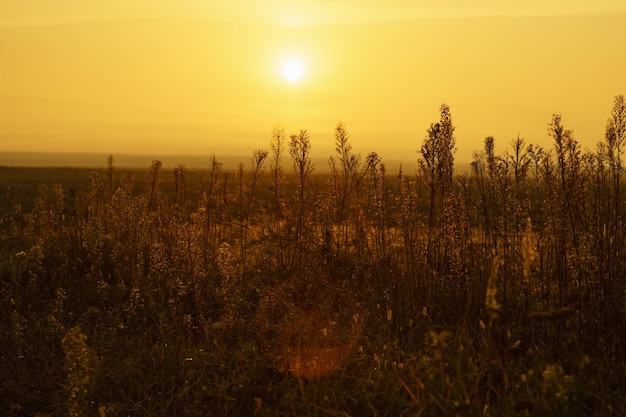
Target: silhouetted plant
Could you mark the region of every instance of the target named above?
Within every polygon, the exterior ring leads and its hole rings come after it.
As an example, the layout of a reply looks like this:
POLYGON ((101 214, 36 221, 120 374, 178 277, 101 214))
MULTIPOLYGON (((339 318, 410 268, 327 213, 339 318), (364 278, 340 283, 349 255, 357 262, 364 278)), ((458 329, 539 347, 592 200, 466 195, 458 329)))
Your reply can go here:
MULTIPOLYGON (((619 256, 619 248, 623 248, 625 240, 623 202, 623 186, 622 182, 623 164, 622 157, 626 140, 626 106, 623 94, 615 97, 610 119, 607 122, 605 137, 605 147, 609 170, 609 178, 611 190, 609 194, 611 206, 607 223, 607 234, 605 238, 607 243, 606 252, 607 256, 606 267, 607 278, 603 281, 603 291, 609 303, 616 303, 611 310, 615 309, 618 305, 623 306, 626 299, 626 288, 622 278, 624 267, 623 257, 619 256)), ((614 321, 615 317, 607 317, 608 321, 614 321)))
POLYGON ((555 114, 548 128, 549 135, 554 139, 556 158, 556 165, 557 185, 555 191, 557 195, 554 203, 558 204, 552 213, 556 245, 555 268, 553 274, 557 278, 558 298, 558 305, 562 307, 565 300, 565 295, 569 292, 572 275, 577 278, 580 273, 577 263, 579 257, 578 226, 580 215, 578 210, 584 196, 580 187, 583 183, 580 166, 580 151, 577 142, 573 139, 572 132, 563 127, 560 115, 555 114))
POLYGON ((340 240, 338 243, 339 247, 347 248, 350 239, 351 227, 348 217, 348 213, 352 212, 354 203, 355 195, 358 179, 358 174, 360 163, 360 155, 352 153, 352 146, 349 141, 349 137, 344 124, 340 122, 335 129, 335 150, 337 154, 336 158, 331 156, 330 159, 330 164, 332 183, 332 191, 335 197, 336 205, 333 210, 335 219, 340 231, 339 236, 340 240))
POLYGON ((454 130, 449 107, 444 104, 440 110, 441 115, 438 123, 431 124, 426 138, 420 150, 421 157, 418 162, 428 184, 430 205, 428 217, 429 235, 428 253, 432 268, 437 266, 438 258, 444 256, 441 252, 441 247, 435 249, 436 244, 443 243, 435 230, 442 230, 446 227, 444 222, 446 207, 450 202, 450 195, 452 187, 455 144, 454 130))
POLYGON ((301 130, 298 135, 290 135, 289 152, 292 159, 293 172, 295 176, 297 189, 295 198, 296 224, 295 238, 297 250, 295 261, 295 265, 301 270, 303 263, 303 259, 305 247, 305 237, 306 233, 305 226, 305 220, 306 206, 305 195, 306 187, 313 169, 313 167, 310 156, 311 144, 309 135, 306 130, 301 130))
POLYGON ((243 215, 242 256, 243 268, 245 272, 246 263, 251 213, 256 192, 262 181, 264 172, 263 167, 268 154, 266 150, 256 149, 251 158, 248 176, 247 195, 243 215))
POLYGON ((283 128, 276 126, 272 132, 271 145, 271 166, 270 166, 272 181, 272 221, 270 230, 272 239, 275 244, 274 249, 269 255, 271 259, 273 253, 275 256, 275 265, 277 271, 281 271, 284 265, 283 236, 284 227, 282 226, 284 222, 283 201, 281 192, 284 176, 282 164, 282 157, 285 145, 285 134, 283 128))
MULTIPOLYGON (((452 244, 451 236, 446 233, 454 221, 452 212, 454 204, 453 189, 453 175, 455 144, 454 128, 449 107, 443 104, 440 109, 440 121, 431 125, 420 151, 421 157, 418 161, 423 177, 426 182, 429 196, 428 225, 428 233, 427 256, 433 283, 438 282, 433 287, 436 293, 445 285, 445 280, 450 274, 450 249, 452 244)), ((435 299, 439 299, 439 295, 435 295, 435 299)))
POLYGON ((215 267, 215 259, 219 245, 226 237, 226 234, 228 213, 225 194, 227 176, 223 171, 222 163, 214 156, 210 159, 208 170, 202 172, 200 184, 201 188, 201 192, 197 215, 200 218, 202 226, 202 235, 204 262, 206 268, 215 267))

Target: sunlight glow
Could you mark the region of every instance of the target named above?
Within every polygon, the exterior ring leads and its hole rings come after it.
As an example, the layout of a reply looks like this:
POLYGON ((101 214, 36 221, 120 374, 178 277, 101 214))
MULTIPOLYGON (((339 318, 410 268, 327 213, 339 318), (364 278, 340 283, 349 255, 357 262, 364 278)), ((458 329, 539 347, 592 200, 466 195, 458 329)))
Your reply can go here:
POLYGON ((294 60, 289 60, 284 62, 282 66, 282 75, 286 80, 291 82, 295 82, 301 79, 304 74, 304 68, 301 62, 294 60))

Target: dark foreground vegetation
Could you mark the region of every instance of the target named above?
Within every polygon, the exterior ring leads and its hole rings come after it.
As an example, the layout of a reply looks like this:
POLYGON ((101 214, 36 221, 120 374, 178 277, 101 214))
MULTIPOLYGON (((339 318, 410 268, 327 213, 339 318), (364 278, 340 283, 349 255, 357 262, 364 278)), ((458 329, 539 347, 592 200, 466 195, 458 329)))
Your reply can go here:
POLYGON ((594 151, 583 151, 557 114, 547 126, 555 147, 544 150, 517 137, 503 155, 494 155, 494 138, 486 138, 483 150, 475 154, 470 174, 454 175, 454 129, 448 106, 441 106, 441 120, 431 125, 420 149, 418 173, 389 173, 375 152, 363 158, 353 153, 343 124, 336 128, 336 153, 329 161, 332 172, 324 178, 314 175, 307 131, 286 138, 280 129, 274 130, 270 151, 255 150, 249 164, 229 173, 213 158, 205 171, 190 173, 180 166, 167 175, 156 160, 140 180, 115 170, 113 161, 77 186, 42 186, 31 210, 9 205, 11 193, 5 196, 0 219, 0 415, 199 416, 626 416, 625 299, 626 246, 622 155, 626 138, 626 110, 623 97, 617 96, 607 126, 606 137, 594 151), (161 179, 171 177, 171 190, 164 190, 161 179))

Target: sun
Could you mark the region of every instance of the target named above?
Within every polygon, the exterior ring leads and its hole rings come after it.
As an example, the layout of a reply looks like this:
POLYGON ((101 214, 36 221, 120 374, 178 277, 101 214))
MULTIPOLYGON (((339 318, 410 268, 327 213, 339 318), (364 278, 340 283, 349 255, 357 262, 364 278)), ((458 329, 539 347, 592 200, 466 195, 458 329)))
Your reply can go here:
POLYGON ((281 68, 283 77, 290 82, 297 82, 303 77, 304 73, 304 68, 301 62, 295 59, 291 59, 284 62, 281 68))

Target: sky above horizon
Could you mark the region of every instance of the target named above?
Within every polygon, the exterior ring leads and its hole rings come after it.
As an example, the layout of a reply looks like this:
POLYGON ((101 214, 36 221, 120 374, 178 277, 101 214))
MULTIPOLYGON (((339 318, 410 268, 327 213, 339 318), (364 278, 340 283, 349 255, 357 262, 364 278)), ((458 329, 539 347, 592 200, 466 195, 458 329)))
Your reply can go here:
POLYGON ((583 146, 593 150, 603 136, 615 95, 626 93, 626 3, 622 0, 543 0, 511 1, 480 0, 470 3, 459 0, 436 1, 312 0, 205 1, 127 0, 0 0, 0 151, 79 152, 168 155, 251 154, 255 148, 268 148, 274 125, 283 126, 287 135, 307 128, 315 156, 332 154, 334 126, 344 121, 356 152, 376 151, 385 158, 414 161, 430 123, 438 121, 440 104, 450 105, 457 138, 457 161, 469 162, 472 152, 481 150, 485 136, 495 136, 497 152, 502 152, 518 134, 529 142, 551 147, 546 128, 553 113, 561 113, 565 126, 583 146), (289 59, 301 65, 302 77, 296 80, 284 76, 283 67, 289 59))

